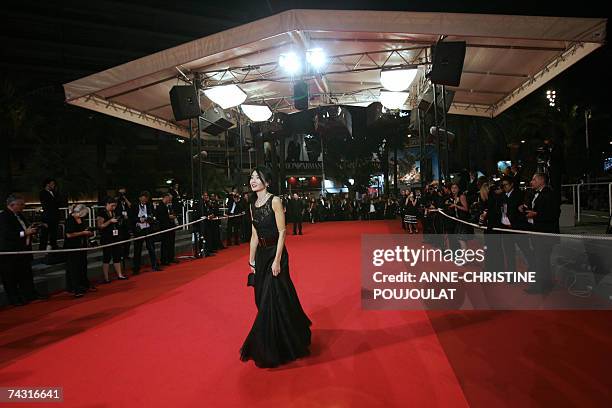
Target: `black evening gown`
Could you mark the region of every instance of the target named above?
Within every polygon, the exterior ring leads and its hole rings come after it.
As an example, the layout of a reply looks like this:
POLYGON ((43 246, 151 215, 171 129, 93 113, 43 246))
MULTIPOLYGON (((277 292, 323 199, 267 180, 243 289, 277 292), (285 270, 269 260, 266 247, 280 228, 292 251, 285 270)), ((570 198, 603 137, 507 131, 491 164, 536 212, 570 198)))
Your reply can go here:
MULTIPOLYGON (((281 259, 281 272, 275 277, 271 270, 276 252, 276 244, 268 247, 257 247, 255 261, 256 268, 254 289, 256 306, 258 311, 251 329, 240 351, 242 361, 253 360, 258 367, 275 367, 308 355, 311 341, 311 322, 303 310, 296 291, 289 274, 288 253, 284 247, 281 259)), ((252 222, 259 237, 272 241, 278 237, 278 231, 272 206, 272 195, 262 207, 251 206, 253 214, 252 222)))

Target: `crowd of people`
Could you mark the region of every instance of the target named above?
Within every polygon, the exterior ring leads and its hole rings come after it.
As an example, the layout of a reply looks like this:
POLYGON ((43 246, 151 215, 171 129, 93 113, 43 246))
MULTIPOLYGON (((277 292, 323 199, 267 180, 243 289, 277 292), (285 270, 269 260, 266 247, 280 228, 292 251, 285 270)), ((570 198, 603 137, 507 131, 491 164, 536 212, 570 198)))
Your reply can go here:
MULTIPOLYGON (((498 244, 489 236, 490 248, 499 248, 506 270, 514 270, 515 251, 518 247, 528 261, 535 262, 534 247, 512 234, 503 234, 503 230, 528 230, 558 233, 560 209, 557 197, 548 185, 545 174, 536 173, 531 180, 529 190, 522 189, 516 173, 510 172, 495 181, 472 172, 459 183, 440 184, 435 181, 421 189, 405 189, 396 197, 376 197, 342 194, 316 197, 312 194, 293 194, 281 196, 287 223, 293 224, 293 235, 303 235, 303 224, 330 221, 400 219, 402 227, 409 233, 424 232, 435 245, 438 234, 445 234, 447 245, 465 248, 474 228, 470 224, 479 224, 488 233, 497 232, 505 236, 498 244)), ((176 184, 162 195, 161 201, 154 206, 148 191, 141 192, 133 204, 124 188, 119 188, 114 196, 106 198, 95 215, 95 227, 88 225, 90 209, 82 204, 73 205, 64 224, 64 249, 82 250, 65 253, 66 271, 66 289, 77 298, 97 289, 87 276, 87 248, 92 247, 92 238, 96 235, 102 248, 103 283, 111 283, 111 265, 118 280, 128 279, 126 262, 132 255, 131 274, 136 276, 141 271, 143 243, 147 250, 152 271, 161 271, 163 267, 178 262, 175 253, 175 227, 189 220, 204 219, 191 228, 203 238, 205 255, 210 256, 229 246, 249 242, 252 230, 249 193, 240 193, 236 188, 225 196, 204 193, 201 200, 186 204, 176 184), (186 219, 182 218, 184 205, 189 205, 191 215, 186 219), (157 242, 161 242, 159 258, 157 254, 157 242), (148 235, 165 231, 154 236, 148 235)), ((20 195, 11 195, 7 201, 7 209, 0 214, 0 251, 29 251, 33 249, 34 238, 38 236, 40 250, 58 249, 58 226, 62 218, 55 180, 47 179, 40 194, 42 209, 40 222, 31 223, 23 215, 25 201, 20 195)), ((10 304, 20 305, 45 296, 36 292, 32 274, 32 255, 3 255, 2 281, 10 304)), ((545 276, 535 292, 549 289, 551 282, 549 276, 545 276)), ((538 252, 549 251, 547 247, 538 247, 538 252)))
POLYGON ((477 178, 472 174, 468 182, 463 184, 464 188, 459 183, 453 182, 442 185, 436 182, 426 186, 422 194, 418 191, 406 191, 400 207, 403 214, 402 226, 410 231, 422 222, 426 240, 433 245, 464 249, 468 248, 468 241, 473 238, 474 226, 482 228, 485 233, 485 242, 488 251, 486 270, 515 271, 518 251, 522 254, 526 265, 537 272, 536 282, 526 289, 527 293, 544 293, 552 289, 553 281, 550 266, 550 257, 554 240, 540 236, 529 236, 512 232, 518 230, 555 234, 559 234, 560 202, 558 196, 548 184, 547 177, 544 173, 535 173, 531 179, 529 188, 520 189, 520 182, 515 175, 507 174, 497 179, 477 178))

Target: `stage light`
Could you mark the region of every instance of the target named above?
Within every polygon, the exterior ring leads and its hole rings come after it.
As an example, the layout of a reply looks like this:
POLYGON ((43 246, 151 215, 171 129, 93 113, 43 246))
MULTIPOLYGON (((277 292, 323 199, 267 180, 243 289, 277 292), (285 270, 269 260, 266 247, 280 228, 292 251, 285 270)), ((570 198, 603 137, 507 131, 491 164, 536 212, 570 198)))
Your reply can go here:
POLYGON ((204 90, 204 94, 212 101, 223 109, 226 109, 240 105, 246 100, 247 96, 239 87, 233 84, 228 85, 223 85, 204 90))
POLYGON ((521 142, 523 145, 526 141, 525 140, 521 140, 521 142))
POLYGON ((242 104, 241 107, 242 110, 249 119, 254 122, 260 122, 267 121, 272 116, 272 112, 267 105, 258 105, 242 104))
POLYGON ((176 139, 178 143, 184 144, 186 141, 187 140, 180 138, 178 138, 176 139))
POLYGON ((388 90, 397 92, 402 91, 408 89, 414 80, 418 72, 416 68, 409 69, 381 70, 380 75, 380 82, 384 88, 388 90))
POLYGON ((166 184, 171 185, 173 181, 172 179, 168 179, 167 181, 166 179, 166 184))
POLYGON ((334 186, 332 181, 327 179, 325 180, 324 181, 324 188, 333 188, 333 186, 334 186))
POLYGON ((355 180, 351 178, 349 179, 348 180, 348 181, 350 185, 354 185, 355 181, 355 180))
POLYGON ((380 91, 380 95, 379 99, 382 105, 388 109, 392 110, 395 109, 401 109, 406 101, 408 97, 408 92, 398 92, 380 91))
POLYGON ((302 64, 297 54, 293 52, 288 53, 279 55, 279 66, 292 75, 300 73, 302 68, 302 64))
POLYGON ((314 48, 306 52, 306 59, 310 66, 316 70, 320 69, 326 64, 327 60, 326 54, 324 52, 321 48, 314 48))
POLYGON ((407 137, 410 138, 413 136, 410 134, 408 134, 407 137))

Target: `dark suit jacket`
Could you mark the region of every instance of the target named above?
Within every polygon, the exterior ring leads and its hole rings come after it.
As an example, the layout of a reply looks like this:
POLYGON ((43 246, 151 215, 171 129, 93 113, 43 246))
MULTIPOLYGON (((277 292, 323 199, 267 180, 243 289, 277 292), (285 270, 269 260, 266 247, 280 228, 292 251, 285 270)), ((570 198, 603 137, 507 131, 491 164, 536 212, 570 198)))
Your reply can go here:
POLYGON ((48 190, 44 189, 39 193, 39 198, 43 209, 43 213, 42 217, 43 221, 48 222, 55 222, 59 221, 60 217, 60 210, 59 212, 60 205, 59 198, 56 192, 53 196, 48 190))
POLYGON ((166 229, 174 227, 174 221, 170 219, 170 212, 168 206, 162 202, 160 202, 155 210, 155 216, 158 222, 161 229, 166 229))
POLYGON ((512 229, 523 229, 527 227, 527 223, 525 215, 518 210, 519 206, 524 203, 524 195, 522 191, 515 188, 511 193, 509 198, 506 193, 502 193, 502 205, 507 203, 507 215, 511 225, 512 229))
POLYGON ((550 187, 544 187, 535 200, 532 210, 538 213, 534 219, 533 230, 541 232, 556 232, 556 223, 558 220, 558 210, 556 207, 556 202, 550 187))
POLYGON ((288 214, 290 218, 291 221, 297 221, 301 219, 303 211, 304 211, 304 204, 302 200, 301 199, 297 199, 297 200, 292 199, 289 201, 288 208, 288 214))
MULTIPOLYGON (((14 213, 8 209, 6 209, 0 213, 0 251, 10 252, 17 251, 27 251, 31 250, 32 246, 26 244, 26 237, 21 237, 21 232, 25 232, 14 213)), ((18 215, 26 226, 30 226, 25 219, 21 213, 18 215)), ((2 258, 0 257, 0 263, 2 258)))

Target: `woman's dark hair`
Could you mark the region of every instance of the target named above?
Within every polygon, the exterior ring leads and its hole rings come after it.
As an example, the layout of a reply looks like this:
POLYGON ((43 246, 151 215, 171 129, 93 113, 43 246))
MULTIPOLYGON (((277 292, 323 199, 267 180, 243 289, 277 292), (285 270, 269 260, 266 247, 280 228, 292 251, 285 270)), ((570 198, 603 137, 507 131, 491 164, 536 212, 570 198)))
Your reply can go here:
MULTIPOLYGON (((273 194, 272 188, 273 180, 272 172, 270 168, 266 166, 258 166, 250 172, 250 176, 255 172, 263 183, 268 185, 267 190, 273 194)), ((257 195, 254 191, 250 195, 249 201, 254 204, 257 199, 257 195)))
POLYGON ((105 206, 109 204, 117 203, 117 201, 114 197, 110 197, 110 196, 105 198, 104 203, 105 206))

